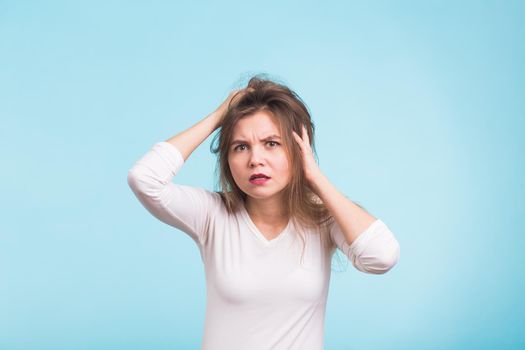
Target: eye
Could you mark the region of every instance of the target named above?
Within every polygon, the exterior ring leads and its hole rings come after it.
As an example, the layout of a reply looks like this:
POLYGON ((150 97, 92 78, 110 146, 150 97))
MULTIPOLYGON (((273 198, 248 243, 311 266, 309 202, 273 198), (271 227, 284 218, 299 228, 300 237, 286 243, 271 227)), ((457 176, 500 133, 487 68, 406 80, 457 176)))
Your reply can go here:
POLYGON ((234 146, 234 151, 237 151, 239 147, 246 146, 245 144, 241 144, 239 145, 235 147, 234 146))
MULTIPOLYGON (((267 141, 266 143, 268 144, 269 143, 273 145, 274 143, 275 145, 276 146, 271 146, 271 148, 275 148, 275 147, 280 144, 279 143, 275 141, 267 141)), ((248 146, 245 144, 239 144, 238 146, 234 147, 233 151, 238 151, 240 147, 248 146)))

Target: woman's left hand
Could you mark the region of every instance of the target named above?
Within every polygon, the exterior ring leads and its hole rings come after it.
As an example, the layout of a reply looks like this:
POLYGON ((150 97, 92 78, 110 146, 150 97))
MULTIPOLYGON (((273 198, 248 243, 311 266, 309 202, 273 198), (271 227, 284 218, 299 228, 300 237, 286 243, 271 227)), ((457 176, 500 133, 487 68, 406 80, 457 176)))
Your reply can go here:
POLYGON ((313 152, 311 148, 308 134, 303 124, 302 127, 302 133, 303 137, 299 136, 296 132, 292 130, 293 136, 299 145, 301 149, 302 153, 303 165, 304 172, 307 180, 313 185, 315 180, 321 176, 322 174, 320 169, 314 158, 313 152))

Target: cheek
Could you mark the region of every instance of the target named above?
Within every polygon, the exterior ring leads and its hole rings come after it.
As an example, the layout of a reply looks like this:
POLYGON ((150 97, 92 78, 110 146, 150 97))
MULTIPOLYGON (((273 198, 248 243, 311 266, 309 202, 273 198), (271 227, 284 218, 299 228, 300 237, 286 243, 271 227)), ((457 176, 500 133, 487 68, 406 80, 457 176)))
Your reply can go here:
POLYGON ((229 163, 230 171, 231 172, 233 177, 236 178, 239 173, 239 163, 234 160, 230 159, 228 165, 229 163))
POLYGON ((291 167, 291 164, 288 159, 284 154, 279 160, 279 168, 283 171, 290 171, 291 167))

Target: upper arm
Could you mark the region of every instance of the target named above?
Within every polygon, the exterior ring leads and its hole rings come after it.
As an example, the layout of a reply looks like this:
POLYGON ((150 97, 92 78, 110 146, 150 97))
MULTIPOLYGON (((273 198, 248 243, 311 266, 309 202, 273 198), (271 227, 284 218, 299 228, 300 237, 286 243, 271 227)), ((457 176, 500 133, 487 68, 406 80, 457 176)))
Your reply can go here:
POLYGON ((161 221, 182 231, 189 235, 197 244, 203 245, 207 237, 207 233, 210 226, 211 219, 220 202, 220 198, 219 194, 201 188, 172 183, 168 183, 159 191, 153 195, 140 190, 140 185, 137 184, 141 179, 128 175, 128 182, 135 195, 146 209, 154 216, 161 221))
POLYGON ((150 213, 163 222, 181 230, 189 235, 198 245, 203 245, 206 239, 211 219, 221 202, 220 195, 201 188, 172 183, 172 179, 184 164, 183 156, 176 147, 166 142, 159 142, 133 165, 128 171, 127 180, 129 186, 142 204, 150 213))

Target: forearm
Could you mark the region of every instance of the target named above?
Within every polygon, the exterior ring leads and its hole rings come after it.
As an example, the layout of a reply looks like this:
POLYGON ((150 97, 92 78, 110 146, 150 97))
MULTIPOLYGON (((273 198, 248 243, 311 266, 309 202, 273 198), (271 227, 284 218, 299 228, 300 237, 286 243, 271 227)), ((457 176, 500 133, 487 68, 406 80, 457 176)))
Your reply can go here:
POLYGON ((327 208, 341 228, 345 236, 347 243, 350 244, 377 219, 347 198, 335 188, 324 174, 320 173, 315 178, 313 182, 314 190, 321 199, 327 208))
POLYGON ((198 146, 209 136, 216 130, 220 122, 220 111, 216 110, 200 121, 191 127, 168 139, 166 141, 175 146, 181 153, 185 161, 198 146))

